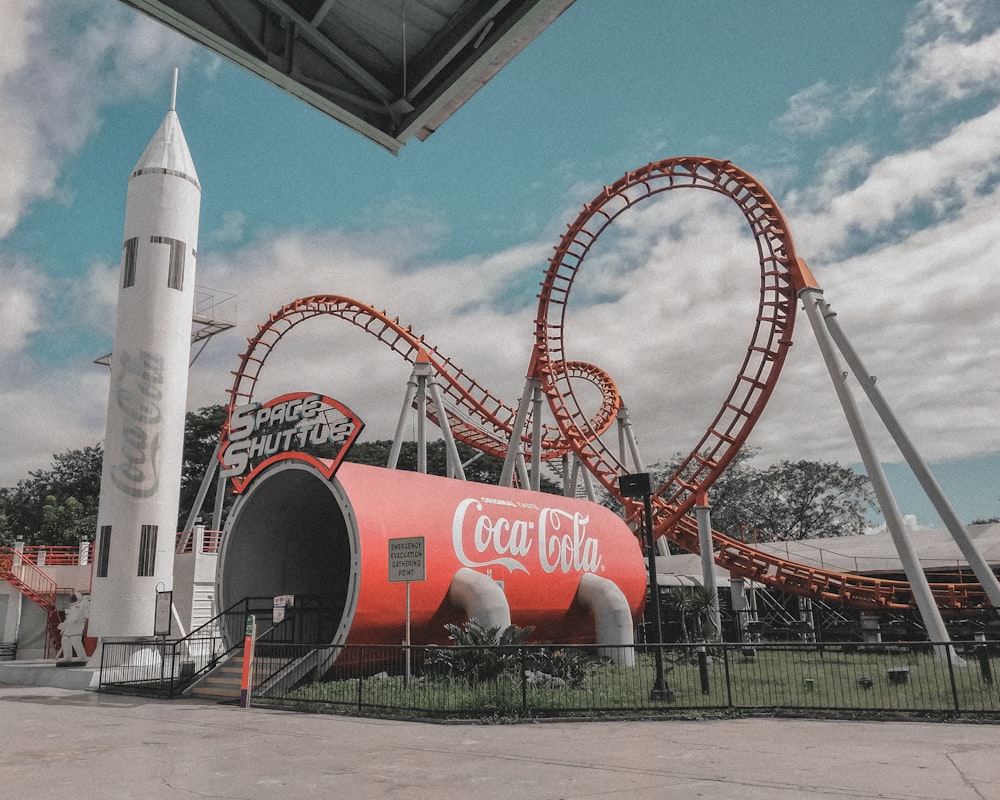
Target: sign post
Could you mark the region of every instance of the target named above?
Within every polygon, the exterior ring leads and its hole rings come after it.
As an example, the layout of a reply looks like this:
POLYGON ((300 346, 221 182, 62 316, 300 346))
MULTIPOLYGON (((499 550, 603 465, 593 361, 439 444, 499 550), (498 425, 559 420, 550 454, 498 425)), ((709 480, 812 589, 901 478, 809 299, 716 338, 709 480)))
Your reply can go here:
POLYGON ((166 591, 157 591, 155 600, 154 613, 154 636, 166 637, 171 635, 172 596, 173 592, 168 590, 166 591))
POLYGON ((272 623, 276 625, 280 623, 286 619, 286 610, 294 606, 294 595, 281 595, 273 597, 272 623))
POLYGON ((410 633, 410 583, 414 581, 424 581, 426 577, 425 562, 425 537, 409 537, 403 538, 389 539, 388 562, 388 578, 390 583, 404 582, 406 594, 405 607, 405 685, 409 685, 411 674, 410 633))
POLYGON ((246 623, 241 681, 240 702, 240 707, 245 709, 250 707, 251 694, 252 667, 256 626, 255 616, 251 614, 247 616, 246 623))

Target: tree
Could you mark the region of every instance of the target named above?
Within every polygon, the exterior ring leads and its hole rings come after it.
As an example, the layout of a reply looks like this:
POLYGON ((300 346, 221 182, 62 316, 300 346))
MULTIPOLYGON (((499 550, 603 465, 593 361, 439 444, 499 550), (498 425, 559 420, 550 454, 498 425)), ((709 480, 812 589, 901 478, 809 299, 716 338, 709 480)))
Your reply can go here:
POLYGON ((16 487, 0 489, 0 543, 11 546, 19 536, 27 544, 74 545, 92 538, 95 532, 100 489, 100 479, 103 454, 100 444, 56 455, 50 468, 29 473, 30 477, 19 481, 16 487))
MULTIPOLYGON (((186 414, 181 484, 178 521, 178 531, 185 525, 202 483, 205 473, 212 466, 212 458, 219 440, 220 432, 226 419, 226 407, 222 405, 211 405, 186 414)), ((213 480, 206 496, 203 506, 210 515, 214 505, 218 482, 213 480)), ((231 505, 233 498, 227 491, 226 506, 231 505)))
MULTIPOLYGON (((868 478, 834 462, 785 460, 762 469, 750 464, 757 451, 751 448, 744 448, 734 458, 709 490, 712 525, 715 530, 735 538, 752 537, 757 541, 794 540, 861 534, 869 524, 867 513, 876 508, 873 490, 868 478)), ((684 458, 678 453, 671 461, 658 463, 650 471, 656 487, 669 478, 684 458)))
MULTIPOLYGON (((755 531, 758 540, 796 540, 862 534, 868 525, 867 513, 876 508, 873 491, 868 478, 836 463, 786 460, 753 474, 739 508, 743 523, 755 531)), ((736 522, 735 515, 730 512, 726 521, 730 530, 736 522)))

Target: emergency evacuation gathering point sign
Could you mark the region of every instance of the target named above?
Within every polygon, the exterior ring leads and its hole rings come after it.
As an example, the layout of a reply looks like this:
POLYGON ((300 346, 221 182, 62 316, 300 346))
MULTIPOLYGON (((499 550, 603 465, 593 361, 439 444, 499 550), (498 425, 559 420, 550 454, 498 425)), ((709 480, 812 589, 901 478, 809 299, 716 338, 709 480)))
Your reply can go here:
POLYGON ((405 637, 403 641, 405 653, 405 685, 409 686, 411 674, 410 631, 410 582, 425 580, 425 537, 408 537, 404 538, 389 539, 388 561, 389 582, 405 582, 406 593, 405 608, 405 637))
POLYGON ((389 539, 389 582, 412 582, 425 580, 425 537, 420 537, 389 539))

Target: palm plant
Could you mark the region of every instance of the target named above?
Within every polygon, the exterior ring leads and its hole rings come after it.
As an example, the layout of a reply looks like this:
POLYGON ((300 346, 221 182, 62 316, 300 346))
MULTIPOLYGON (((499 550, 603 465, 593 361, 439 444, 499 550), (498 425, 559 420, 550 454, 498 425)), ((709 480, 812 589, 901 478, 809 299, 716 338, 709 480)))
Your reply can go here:
POLYGON ((533 627, 521 628, 513 624, 503 628, 499 626, 486 626, 473 618, 460 626, 448 623, 444 626, 454 647, 436 649, 428 662, 454 677, 471 682, 493 681, 509 670, 518 668, 517 648, 524 643, 533 631, 533 627))
POLYGON ((697 586, 680 586, 671 588, 668 592, 668 605, 678 613, 681 626, 682 641, 702 641, 715 637, 717 633, 713 619, 713 612, 717 607, 717 596, 711 589, 699 585, 697 586))

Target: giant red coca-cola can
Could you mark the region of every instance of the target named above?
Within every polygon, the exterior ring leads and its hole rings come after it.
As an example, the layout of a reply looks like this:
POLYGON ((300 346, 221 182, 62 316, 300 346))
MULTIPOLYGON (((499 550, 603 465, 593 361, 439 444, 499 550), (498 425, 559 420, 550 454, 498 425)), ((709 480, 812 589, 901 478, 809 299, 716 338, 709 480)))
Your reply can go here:
POLYGON ((470 615, 470 594, 483 593, 493 609, 507 604, 511 624, 535 627, 532 641, 595 642, 595 610, 581 586, 599 589, 633 624, 639 620, 647 589, 642 551, 633 533, 616 514, 597 504, 573 498, 347 463, 329 480, 311 465, 298 461, 284 461, 267 468, 244 490, 229 516, 218 567, 217 595, 223 608, 244 599, 294 595, 303 613, 308 600, 324 610, 318 627, 300 635, 337 644, 400 644, 406 621, 406 582, 390 582, 389 551, 391 539, 424 538, 424 579, 409 583, 411 640, 414 644, 447 642, 446 623, 462 624, 470 615))

